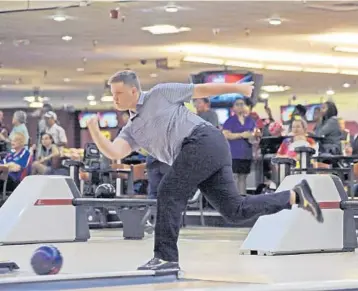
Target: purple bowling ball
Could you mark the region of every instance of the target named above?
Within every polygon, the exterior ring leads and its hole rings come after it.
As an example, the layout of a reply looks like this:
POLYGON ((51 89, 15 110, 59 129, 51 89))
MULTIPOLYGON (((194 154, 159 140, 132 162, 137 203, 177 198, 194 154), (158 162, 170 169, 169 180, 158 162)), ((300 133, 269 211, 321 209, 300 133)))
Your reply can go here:
POLYGON ((61 254, 57 248, 53 246, 42 246, 35 251, 31 259, 31 265, 34 271, 38 275, 50 275, 57 274, 61 268, 63 263, 63 259, 61 254))

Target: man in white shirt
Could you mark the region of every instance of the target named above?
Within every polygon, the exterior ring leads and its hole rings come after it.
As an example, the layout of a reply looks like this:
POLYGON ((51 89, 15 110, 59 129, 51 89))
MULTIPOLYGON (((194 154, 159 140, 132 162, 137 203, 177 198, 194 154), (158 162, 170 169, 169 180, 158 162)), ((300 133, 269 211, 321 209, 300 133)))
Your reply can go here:
POLYGON ((51 135, 54 141, 54 142, 59 148, 67 145, 67 139, 66 134, 64 129, 56 123, 57 119, 57 116, 55 112, 51 111, 48 111, 44 116, 44 118, 46 122, 46 133, 51 135))

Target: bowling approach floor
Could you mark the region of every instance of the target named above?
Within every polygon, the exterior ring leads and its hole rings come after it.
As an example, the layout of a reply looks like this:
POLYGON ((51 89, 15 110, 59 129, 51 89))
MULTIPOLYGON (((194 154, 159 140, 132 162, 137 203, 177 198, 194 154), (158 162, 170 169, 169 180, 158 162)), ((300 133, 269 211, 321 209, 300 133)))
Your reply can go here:
POLYGON ((175 282, 158 283, 148 282, 144 285, 133 284, 119 287, 117 283, 103 279, 95 279, 99 273, 106 274, 135 271, 137 266, 152 258, 153 236, 148 236, 140 241, 124 240, 121 235, 121 231, 113 229, 92 231, 92 237, 90 241, 85 243, 69 243, 55 244, 61 252, 64 258, 64 264, 60 274, 49 276, 35 276, 31 269, 30 262, 31 255, 38 245, 0 246, 0 261, 9 260, 14 261, 20 266, 20 270, 7 274, 0 275, 0 290, 38 290, 106 291, 123 290, 169 290, 199 291, 270 290, 358 290, 358 253, 319 254, 269 257, 239 255, 239 247, 249 231, 245 229, 223 228, 196 228, 182 229, 180 238, 181 266, 184 272, 183 278, 175 282), (29 280, 54 280, 59 277, 66 278, 76 276, 85 278, 74 284, 57 285, 50 282, 40 285, 23 284, 19 285, 1 285, 4 281, 18 282, 29 280))

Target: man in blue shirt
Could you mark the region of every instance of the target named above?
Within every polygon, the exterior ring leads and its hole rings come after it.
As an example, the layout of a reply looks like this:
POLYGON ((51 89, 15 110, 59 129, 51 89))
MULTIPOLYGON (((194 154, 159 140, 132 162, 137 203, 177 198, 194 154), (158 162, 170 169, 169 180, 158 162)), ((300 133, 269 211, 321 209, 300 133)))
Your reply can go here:
POLYGON ((177 243, 181 221, 181 215, 193 190, 198 188, 215 208, 227 219, 234 222, 250 219, 263 215, 272 214, 285 209, 291 209, 293 204, 311 213, 317 221, 323 222, 322 211, 312 194, 311 189, 306 180, 302 181, 290 191, 246 197, 239 195, 236 185, 233 179, 230 150, 227 142, 222 132, 186 108, 184 103, 196 98, 201 98, 230 93, 239 93, 245 96, 252 96, 253 83, 241 84, 228 83, 190 84, 160 84, 146 92, 142 92, 137 75, 131 71, 117 72, 109 81, 114 99, 115 107, 119 110, 129 110, 133 112, 130 120, 113 143, 101 135, 96 115, 88 121, 88 127, 92 137, 101 152, 109 158, 115 160, 119 160, 142 147, 153 157, 171 166, 161 181, 158 192, 157 217, 155 228, 155 235, 154 258, 137 269, 142 270, 179 270, 179 259, 177 243))

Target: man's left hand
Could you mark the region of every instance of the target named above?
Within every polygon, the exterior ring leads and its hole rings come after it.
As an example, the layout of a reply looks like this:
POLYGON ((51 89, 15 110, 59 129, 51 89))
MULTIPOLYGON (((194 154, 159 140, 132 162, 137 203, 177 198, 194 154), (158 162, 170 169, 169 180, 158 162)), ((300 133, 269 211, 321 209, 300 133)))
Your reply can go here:
POLYGON ((96 116, 94 116, 90 118, 87 122, 87 126, 91 133, 92 132, 98 130, 99 130, 99 126, 98 122, 99 124, 98 117, 96 116))
POLYGON ((251 97, 252 94, 254 89, 254 82, 249 82, 247 83, 243 83, 239 84, 240 86, 240 90, 238 90, 239 92, 240 93, 246 97, 251 97))

